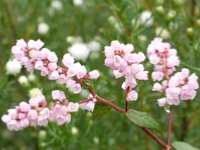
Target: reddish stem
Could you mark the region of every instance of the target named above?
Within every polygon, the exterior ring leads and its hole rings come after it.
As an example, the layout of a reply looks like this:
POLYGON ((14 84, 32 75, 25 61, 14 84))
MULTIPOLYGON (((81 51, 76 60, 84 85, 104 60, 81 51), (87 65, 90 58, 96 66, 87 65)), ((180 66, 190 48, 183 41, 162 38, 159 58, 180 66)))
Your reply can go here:
POLYGON ((127 96, 129 92, 129 88, 130 90, 129 86, 125 91, 125 112, 129 111, 128 110, 128 103, 127 96))
MULTIPOLYGON (((91 86, 87 85, 86 84, 87 88, 92 95, 95 96, 95 97, 97 101, 97 103, 99 103, 109 106, 118 112, 123 113, 127 113, 125 112, 127 111, 122 108, 118 106, 110 100, 108 100, 97 95, 95 93, 91 86)), ((166 148, 168 148, 168 147, 167 143, 166 145, 165 142, 163 140, 153 133, 150 129, 142 127, 141 128, 142 130, 157 143, 162 147, 168 150, 171 150, 166 148)))
POLYGON ((168 148, 167 146, 166 150, 171 150, 171 145, 172 131, 172 112, 169 112, 168 115, 168 129, 167 142, 168 148))
POLYGON ((142 130, 156 142, 161 146, 166 149, 168 147, 163 140, 162 140, 150 130, 151 129, 141 127, 142 130))
POLYGON ((96 95, 97 102, 103 104, 104 104, 111 107, 118 112, 125 113, 125 110, 121 108, 112 102, 113 101, 107 100, 101 97, 96 95))

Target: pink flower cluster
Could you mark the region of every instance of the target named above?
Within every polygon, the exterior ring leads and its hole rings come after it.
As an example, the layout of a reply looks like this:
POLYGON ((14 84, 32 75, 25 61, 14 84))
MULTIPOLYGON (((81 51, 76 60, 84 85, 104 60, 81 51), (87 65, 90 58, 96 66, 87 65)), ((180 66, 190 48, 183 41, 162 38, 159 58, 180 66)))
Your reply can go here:
POLYGON ((97 100, 96 99, 92 94, 89 94, 89 95, 86 101, 80 101, 80 108, 82 108, 84 110, 91 111, 92 113, 95 107, 95 104, 97 100))
POLYGON ((59 125, 62 125, 71 121, 71 113, 76 112, 81 108, 85 110, 92 111, 93 111, 95 105, 96 99, 90 94, 87 99, 78 103, 74 102, 69 102, 66 98, 64 92, 59 90, 53 90, 52 93, 53 104, 49 106, 47 106, 47 101, 46 101, 44 96, 43 95, 35 97, 30 99, 28 103, 26 102, 22 102, 17 106, 14 108, 8 110, 8 114, 3 115, 2 117, 2 121, 6 124, 8 129, 11 130, 17 131, 31 126, 35 127, 36 126, 47 126, 48 122, 54 122, 59 125))
POLYGON ((169 80, 166 86, 159 85, 159 83, 157 83, 157 88, 153 89, 157 91, 163 91, 164 89, 166 97, 162 98, 158 100, 159 106, 172 105, 179 105, 181 100, 184 101, 190 100, 194 99, 196 95, 196 91, 199 87, 198 82, 198 78, 194 73, 190 75, 189 72, 189 70, 185 68, 184 68, 179 72, 175 73, 169 80))
POLYGON ((79 93, 81 90, 81 82, 86 79, 97 79, 100 75, 98 71, 96 70, 90 71, 92 72, 87 72, 86 67, 82 65, 79 63, 75 62, 74 58, 69 54, 65 54, 62 60, 63 66, 58 66, 57 61, 58 63, 58 60, 57 55, 53 52, 46 48, 42 48, 44 44, 42 41, 38 40, 37 41, 31 40, 27 42, 26 43, 23 39, 17 41, 16 45, 12 47, 12 52, 14 56, 28 71, 39 70, 42 76, 47 76, 51 80, 55 80, 62 84, 65 84, 67 88, 68 88, 74 93, 79 93))
POLYGON ((63 125, 65 123, 69 123, 71 120, 71 114, 69 113, 73 112, 77 112, 79 108, 79 103, 68 102, 66 99, 65 95, 63 91, 56 90, 52 92, 52 97, 55 102, 53 105, 50 109, 50 115, 49 120, 55 122, 59 125, 63 125))
POLYGON ((155 81, 161 81, 164 77, 168 78, 168 76, 172 74, 176 69, 175 67, 179 65, 180 62, 178 56, 177 58, 177 53, 176 49, 171 48, 171 46, 169 43, 163 42, 162 43, 162 39, 158 38, 155 38, 149 45, 147 49, 147 53, 150 63, 154 65, 154 70, 152 74, 152 79, 155 81))
POLYGON ((180 62, 178 57, 177 56, 177 51, 174 49, 172 49, 169 43, 162 42, 162 39, 158 38, 155 38, 150 44, 148 47, 147 52, 150 63, 154 65, 154 70, 152 73, 152 79, 155 81, 159 81, 153 84, 153 91, 157 91, 163 93, 165 97, 158 99, 158 105, 162 107, 168 105, 179 105, 181 100, 183 101, 188 100, 193 100, 196 95, 196 91, 199 87, 198 82, 198 77, 194 74, 190 75, 190 73, 188 69, 184 68, 179 72, 173 74, 176 70, 176 66, 178 66, 180 62))
POLYGON ((113 70, 113 73, 116 78, 123 77, 125 77, 125 81, 123 82, 122 87, 125 91, 128 91, 127 96, 127 100, 129 101, 133 101, 137 100, 137 92, 133 89, 135 88, 137 84, 136 80, 147 80, 148 78, 147 74, 148 72, 144 70, 144 66, 141 64, 145 59, 145 55, 142 53, 141 52, 137 53, 133 53, 134 49, 133 45, 131 44, 125 44, 121 43, 118 41, 112 41, 110 46, 106 46, 104 51, 105 53, 106 58, 105 59, 105 65, 113 70))
POLYGON ((49 109, 46 107, 46 103, 47 104, 45 99, 44 96, 40 96, 35 98, 30 99, 28 103, 26 102, 22 102, 17 106, 14 108, 8 110, 8 114, 2 116, 2 121, 7 124, 7 128, 10 130, 14 130, 16 131, 20 130, 29 126, 46 126, 48 122, 49 113, 49 109))

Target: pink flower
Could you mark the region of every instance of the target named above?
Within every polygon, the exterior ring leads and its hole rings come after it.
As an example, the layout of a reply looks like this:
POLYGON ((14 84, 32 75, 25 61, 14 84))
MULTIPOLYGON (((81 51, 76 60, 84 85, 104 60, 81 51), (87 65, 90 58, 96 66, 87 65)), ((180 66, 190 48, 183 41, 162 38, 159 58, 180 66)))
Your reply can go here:
POLYGON ((138 95, 136 91, 133 90, 129 92, 127 96, 127 100, 130 101, 136 101, 138 97, 138 95))
POLYGON ((161 107, 164 107, 167 103, 167 102, 166 98, 161 98, 156 101, 158 101, 158 105, 161 107))
POLYGON ((172 46, 168 43, 162 42, 162 39, 158 38, 155 38, 149 45, 147 51, 148 57, 150 61, 150 63, 154 65, 154 70, 152 73, 152 77, 153 81, 159 81, 162 83, 155 83, 153 87, 153 91, 163 92, 164 93, 166 97, 158 100, 158 104, 162 107, 168 105, 179 105, 182 100, 193 100, 196 95, 196 91, 199 87, 198 82, 198 78, 195 74, 189 75, 190 73, 188 69, 184 68, 179 72, 173 74, 175 71, 177 66, 179 66, 180 62, 180 61, 177 55, 177 51, 170 47, 172 46))
POLYGON ((137 98, 137 94, 135 93, 134 92, 133 88, 135 88, 137 83, 136 84, 136 80, 147 80, 148 78, 148 72, 144 70, 144 68, 142 64, 139 63, 141 63, 145 60, 145 56, 144 54, 140 52, 138 53, 132 53, 134 49, 132 44, 126 44, 126 45, 117 41, 112 41, 110 46, 106 46, 104 50, 106 58, 105 59, 105 65, 113 70, 113 73, 116 78, 124 77, 126 79, 125 80, 122 85, 122 87, 125 91, 128 87, 131 91, 128 97, 129 100, 136 100, 137 98))
POLYGON ((52 96, 53 100, 57 100, 61 102, 62 102, 66 99, 65 94, 63 91, 58 90, 54 90, 53 92, 52 90, 52 96))
POLYGON ((50 113, 50 120, 58 124, 59 125, 63 125, 65 123, 69 123, 71 120, 71 116, 67 111, 67 109, 65 105, 60 104, 56 104, 51 108, 50 113))
POLYGON ((80 103, 80 108, 82 108, 84 110, 91 111, 92 113, 95 107, 96 98, 92 95, 90 93, 87 99, 87 101, 81 102, 80 103))
POLYGON ((98 70, 92 70, 94 71, 90 71, 89 74, 89 78, 91 79, 95 79, 99 78, 100 74, 98 70))
POLYGON ((67 111, 70 112, 77 112, 79 108, 79 104, 77 103, 69 102, 67 106, 67 111))

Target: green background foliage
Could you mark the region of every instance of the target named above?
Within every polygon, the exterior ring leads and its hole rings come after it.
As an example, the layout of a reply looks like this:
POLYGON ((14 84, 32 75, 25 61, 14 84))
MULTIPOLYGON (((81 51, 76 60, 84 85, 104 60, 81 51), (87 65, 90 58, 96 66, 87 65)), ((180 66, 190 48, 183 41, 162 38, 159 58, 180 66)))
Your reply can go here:
MULTIPOLYGON (((200 76, 200 1, 198 0, 130 0, 84 0, 83 6, 75 6, 71 0, 60 0, 63 5, 63 9, 50 15, 51 0, 0 0, 0 107, 0 115, 2 116, 8 108, 14 106, 22 100, 29 100, 28 91, 33 88, 37 87, 42 89, 46 97, 50 100, 50 91, 56 88, 64 89, 68 98, 75 101, 84 97, 71 94, 65 87, 58 85, 53 81, 49 82, 46 78, 39 76, 39 72, 35 72, 37 79, 25 87, 19 84, 17 80, 19 76, 10 76, 6 74, 5 65, 11 55, 11 46, 15 44, 16 40, 21 38, 26 39, 40 39, 44 41, 46 47, 56 52, 60 59, 67 50, 70 44, 66 42, 66 37, 71 36, 78 36, 82 37, 84 42, 88 42, 96 38, 101 45, 101 50, 95 54, 95 57, 90 56, 84 64, 90 69, 98 68, 102 74, 101 78, 93 82, 93 85, 99 95, 108 99, 112 99, 123 108, 123 92, 121 88, 122 79, 116 80, 115 81, 108 68, 104 67, 104 60, 103 47, 116 39, 126 43, 133 43, 136 51, 141 51, 145 52, 148 44, 156 36, 155 32, 158 27, 162 27, 168 31, 171 36, 165 41, 169 41, 177 50, 181 60, 181 67, 187 67, 200 76), (137 23, 140 15, 144 10, 148 10, 152 12, 153 20, 153 25, 149 27, 137 23), (38 23, 42 21, 47 23, 50 28, 48 33, 44 35, 38 34, 37 29, 38 23), (176 11, 176 15, 170 18, 168 14, 171 11, 176 11), (163 7, 163 11, 158 9, 163 7)), ((0 149, 5 150, 37 150, 63 150, 67 149, 72 150, 76 149, 83 150, 104 150, 108 149, 117 150, 154 150, 160 148, 153 142, 138 128, 131 123, 125 116, 114 111, 104 106, 98 105, 92 114, 83 111, 73 114, 71 123, 63 126, 59 126, 52 124, 45 128, 30 128, 17 132, 11 132, 7 130, 5 125, 0 121, 0 149), (71 131, 74 126, 78 129, 78 134, 73 135, 71 131)), ((173 132, 173 140, 185 141, 197 147, 200 147, 200 121, 199 116, 200 114, 199 93, 192 103, 183 103, 179 106, 173 108, 174 115, 173 132)), ((160 95, 151 91, 152 85, 151 81, 144 82, 139 82, 137 89, 139 92, 139 101, 131 103, 129 107, 138 110, 147 112, 161 124, 161 131, 157 134, 166 138, 166 115, 163 109, 157 106, 156 100, 160 95)), ((151 66, 145 61, 145 67, 151 70, 151 66)), ((29 75, 24 69, 19 75, 29 75)))

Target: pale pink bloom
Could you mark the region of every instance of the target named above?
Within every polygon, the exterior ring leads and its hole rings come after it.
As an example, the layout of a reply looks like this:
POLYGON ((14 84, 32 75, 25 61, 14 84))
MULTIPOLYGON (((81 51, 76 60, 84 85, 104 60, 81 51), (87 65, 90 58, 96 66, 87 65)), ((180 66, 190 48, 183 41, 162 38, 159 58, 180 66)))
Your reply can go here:
POLYGON ((85 110, 93 112, 95 106, 95 102, 91 100, 92 101, 85 102, 80 104, 80 108, 84 109, 85 110))
POLYGON ((67 67, 71 66, 74 62, 74 58, 69 54, 67 53, 63 56, 62 63, 67 67))
POLYGON ((48 108, 45 108, 41 110, 38 115, 38 120, 37 124, 40 126, 47 126, 48 122, 48 120, 50 113, 48 108))
POLYGON ((33 107, 37 108, 42 107, 46 105, 46 101, 44 96, 40 95, 42 96, 38 96, 30 99, 29 102, 30 106, 33 107))
POLYGON ((124 75, 117 70, 113 70, 113 74, 115 77, 116 78, 124 77, 122 76, 124 75))
POLYGON ((151 90, 156 91, 162 92, 163 87, 162 86, 160 83, 154 83, 153 88, 153 89, 151 90))
POLYGON ((129 92, 127 96, 127 100, 130 101, 136 101, 138 97, 138 95, 136 91, 134 90, 133 90, 129 92))
POLYGON ((52 90, 52 98, 53 100, 57 100, 61 102, 62 102, 66 99, 65 94, 63 91, 58 90, 54 90, 53 92, 52 90))
POLYGON ((164 76, 163 72, 162 72, 157 71, 152 73, 152 77, 153 81, 161 81, 162 80, 164 76))
POLYGON ((161 98, 157 100, 159 106, 162 107, 167 105, 167 101, 166 98, 161 98))
POLYGON ((71 116, 67 111, 67 109, 65 105, 60 104, 56 104, 51 108, 50 113, 50 117, 49 119, 54 122, 58 124, 59 125, 63 125, 65 123, 69 123, 71 120, 71 116))
POLYGON ((70 112, 77 112, 79 108, 79 104, 77 103, 69 102, 67 106, 67 111, 70 112))
POLYGON ((22 102, 19 104, 20 110, 20 111, 24 112, 28 112, 31 108, 31 107, 28 103, 24 102, 22 102))
POLYGON ((89 78, 91 79, 95 79, 99 78, 100 74, 98 70, 92 70, 94 71, 90 71, 89 74, 89 78))

